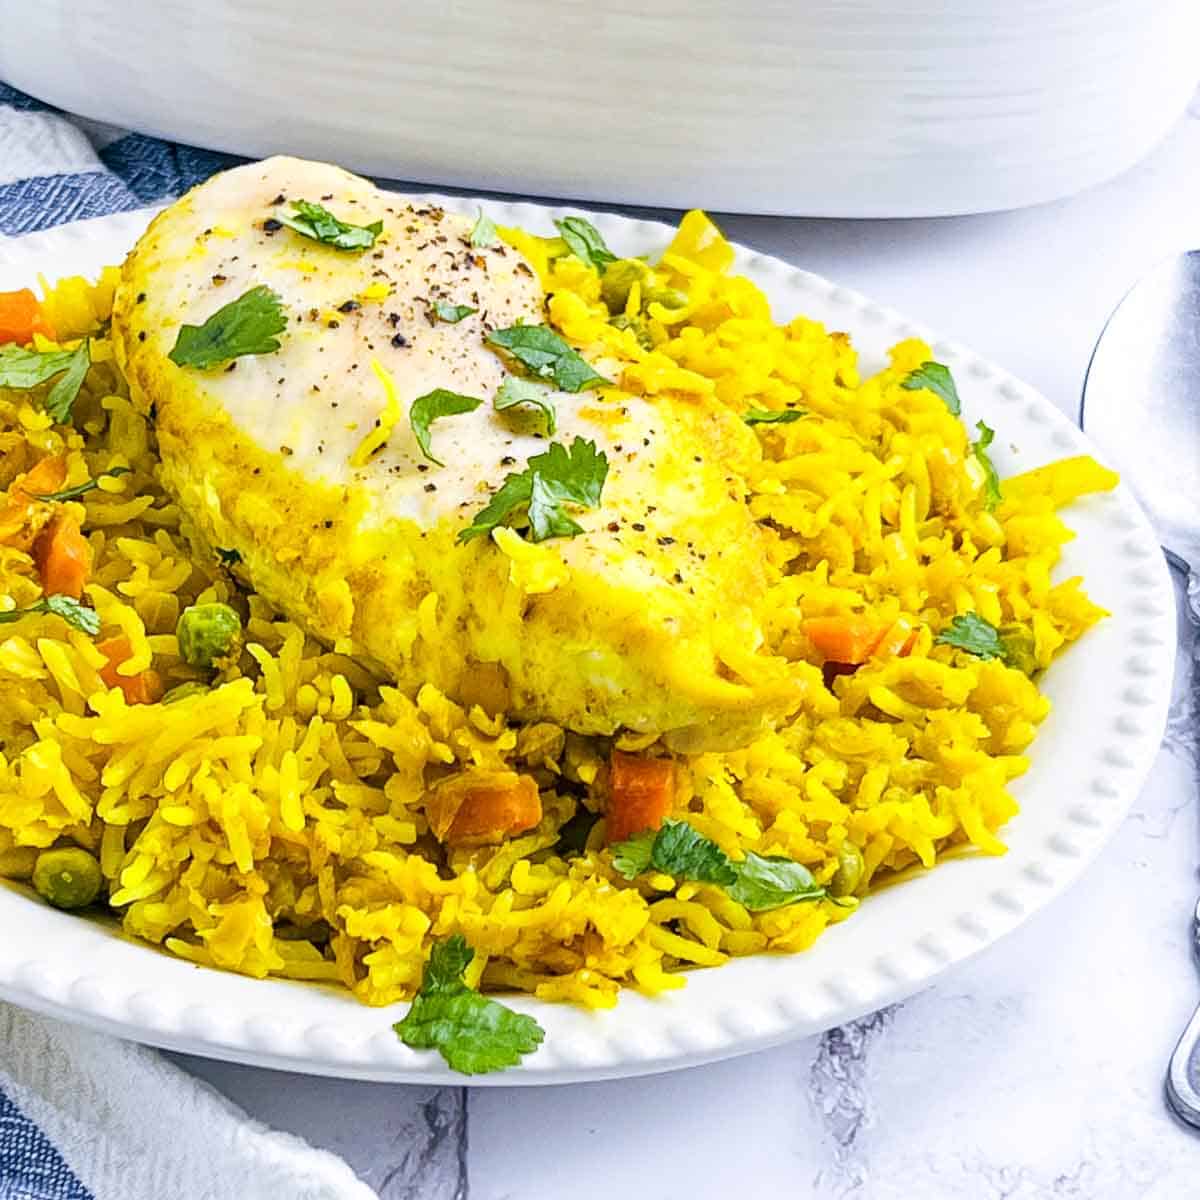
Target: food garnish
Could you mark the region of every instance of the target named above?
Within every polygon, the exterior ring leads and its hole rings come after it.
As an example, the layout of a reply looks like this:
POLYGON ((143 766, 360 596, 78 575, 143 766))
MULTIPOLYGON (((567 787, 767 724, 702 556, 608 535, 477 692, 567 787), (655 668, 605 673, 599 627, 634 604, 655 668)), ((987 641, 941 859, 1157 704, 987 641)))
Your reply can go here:
POLYGON ((302 200, 291 202, 296 215, 281 215, 274 218, 288 228, 308 238, 338 249, 360 251, 373 247, 377 237, 382 231, 382 220, 376 221, 366 226, 360 226, 341 221, 320 204, 302 200))
POLYGON ((924 389, 932 392, 943 400, 950 412, 955 415, 961 415, 961 404, 952 375, 948 367, 935 361, 926 361, 918 368, 911 372, 901 383, 902 388, 912 391, 924 389))
POLYGON ((964 651, 986 661, 996 659, 1007 660, 1007 650, 1000 630, 976 612, 955 615, 948 627, 936 637, 935 643, 947 645, 964 651))
POLYGON ((409 413, 410 423, 415 437, 425 457, 438 466, 445 466, 432 452, 430 427, 433 421, 448 416, 467 413, 475 410, 484 402, 480 399, 468 396, 445 389, 438 388, 417 398, 411 405, 409 413))
POLYGON ((608 469, 607 455, 596 450, 595 442, 576 436, 569 450, 560 443, 550 443, 545 452, 530 458, 525 471, 509 475, 488 504, 476 516, 472 524, 459 532, 458 541, 464 542, 489 533, 515 516, 523 509, 527 510, 531 541, 538 542, 554 537, 578 535, 584 531, 565 511, 566 504, 595 509, 598 505, 608 469))
POLYGON ((759 409, 749 409, 744 413, 742 418, 744 423, 750 426, 766 424, 789 424, 800 420, 804 414, 803 410, 797 409, 769 410, 759 409))
POLYGON ((76 500, 101 487, 101 481, 107 478, 115 478, 133 473, 130 467, 117 466, 107 470, 79 485, 59 491, 47 494, 36 494, 33 498, 47 503, 64 502, 76 500))
POLYGON ((493 406, 496 411, 505 411, 523 404, 533 405, 541 409, 545 416, 547 436, 553 436, 556 431, 556 410, 549 390, 539 383, 509 375, 502 383, 493 400, 493 406))
POLYGON ((219 309, 200 326, 185 324, 181 327, 174 347, 167 356, 178 366, 205 369, 243 356, 268 354, 277 351, 281 344, 276 336, 286 329, 288 322, 277 293, 265 285, 258 285, 219 309))
POLYGON ((90 349, 88 340, 84 339, 74 350, 39 351, 13 346, 6 346, 0 350, 0 388, 29 389, 47 381, 57 375, 61 376, 49 391, 44 403, 45 409, 58 424, 70 422, 73 406, 90 366, 90 349))
POLYGON ((462 976, 476 954, 461 934, 455 934, 432 946, 424 971, 422 984, 406 1016, 393 1027, 402 1042, 414 1049, 436 1049, 453 1070, 466 1074, 483 1074, 518 1065, 524 1055, 534 1052, 544 1039, 544 1030, 534 1018, 517 1012, 469 987, 462 976))
POLYGON ((475 223, 469 235, 470 244, 477 248, 490 248, 498 242, 498 231, 493 221, 480 209, 475 223))
POLYGON ((431 307, 437 319, 447 323, 454 324, 475 313, 477 309, 468 305, 454 304, 443 301, 435 301, 431 307))
POLYGON ((764 911, 803 901, 824 899, 828 893, 803 865, 787 858, 762 856, 750 851, 741 862, 733 860, 714 842, 700 834, 687 822, 668 819, 658 831, 645 831, 613 847, 613 865, 618 874, 630 880, 648 871, 658 871, 676 879, 715 884, 723 888, 731 898, 750 911, 764 911))
POLYGON ((486 337, 487 344, 503 351, 528 369, 530 373, 539 378, 552 380, 559 389, 573 394, 593 385, 606 385, 610 382, 601 376, 573 349, 557 334, 546 325, 519 325, 494 331, 486 337))
POLYGON ((576 258, 599 272, 603 273, 608 264, 617 261, 617 257, 608 248, 598 230, 588 221, 582 217, 570 216, 554 222, 568 248, 576 258))
POLYGON ((55 594, 44 597, 24 608, 0 613, 0 624, 14 623, 27 616, 38 614, 50 614, 62 617, 72 628, 93 637, 99 634, 101 624, 98 613, 70 596, 55 594))
POLYGON ((1002 492, 998 474, 987 451, 994 439, 994 431, 981 420, 975 425, 979 435, 978 439, 972 442, 970 448, 984 473, 983 497, 985 506, 990 512, 1002 501, 1002 492))

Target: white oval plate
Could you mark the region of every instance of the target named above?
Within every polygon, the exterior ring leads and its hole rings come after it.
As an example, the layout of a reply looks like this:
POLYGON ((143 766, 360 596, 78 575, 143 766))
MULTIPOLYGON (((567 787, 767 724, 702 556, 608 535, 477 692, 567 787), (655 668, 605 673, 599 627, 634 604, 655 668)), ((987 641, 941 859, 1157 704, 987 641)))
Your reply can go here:
MULTIPOLYGON (((1093 597, 1113 614, 1055 664, 1044 683, 1054 706, 1032 750, 1033 768, 1013 786, 1023 811, 1007 826, 1008 855, 948 861, 932 873, 867 900, 860 915, 828 932, 807 953, 736 960, 721 969, 690 973, 686 989, 655 1000, 627 991, 614 1011, 595 1013, 519 999, 512 1006, 536 1015, 547 1031, 545 1044, 520 1067, 473 1083, 543 1084, 632 1075, 688 1066, 812 1034, 918 991, 943 971, 993 943, 1066 888, 1121 823, 1150 767, 1164 727, 1174 662, 1175 598, 1157 539, 1127 487, 1075 504, 1067 518, 1079 537, 1067 546, 1059 577, 1082 574, 1093 597)), ((298 1071, 377 1080, 462 1083, 435 1055, 406 1049, 389 1028, 406 1008, 366 1009, 344 992, 283 981, 259 981, 194 966, 118 936, 111 927, 60 913, 13 889, 0 889, 0 996, 18 1004, 149 1044, 215 1057, 298 1071)), ((997 431, 995 455, 1002 475, 1093 448, 1048 400, 959 345, 939 342, 896 313, 779 260, 740 250, 737 265, 767 291, 779 318, 803 313, 851 334, 868 371, 882 365, 885 348, 906 336, 925 336, 955 372, 968 424, 984 417, 997 431)), ((145 211, 89 221, 0 244, 0 289, 31 284, 37 277, 91 272, 120 259, 150 218, 145 211)), ((670 239, 668 226, 610 215, 588 214, 613 247, 627 254, 654 253, 670 239)), ((549 231, 551 217, 567 213, 536 204, 486 205, 497 221, 549 231)), ((474 213, 474 200, 436 197, 449 210, 474 213)))

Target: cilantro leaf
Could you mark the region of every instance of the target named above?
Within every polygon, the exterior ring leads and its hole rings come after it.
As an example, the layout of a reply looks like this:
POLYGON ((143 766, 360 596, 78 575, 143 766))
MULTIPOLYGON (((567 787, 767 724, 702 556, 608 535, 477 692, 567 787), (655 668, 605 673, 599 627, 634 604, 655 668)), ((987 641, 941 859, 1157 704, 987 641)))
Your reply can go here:
POLYGON ((625 879, 632 880, 650 869, 654 847, 658 836, 655 830, 646 830, 612 847, 613 867, 625 879))
POLYGON ((85 338, 75 350, 55 351, 37 351, 14 346, 0 347, 0 387, 24 390, 30 389, 56 376, 60 376, 47 395, 44 406, 56 423, 65 424, 70 420, 73 406, 91 364, 89 342, 85 338))
POLYGON ((486 506, 477 513, 471 525, 460 530, 457 536, 458 542, 464 543, 476 537, 488 534, 495 528, 501 525, 522 506, 529 502, 532 492, 532 474, 528 471, 517 474, 509 474, 486 506))
POLYGON ((602 274, 609 263, 617 261, 616 257, 607 247, 600 232, 588 221, 581 217, 571 216, 554 222, 571 253, 586 265, 602 274))
POLYGON ((81 484, 58 492, 46 494, 36 494, 34 498, 47 503, 72 501, 79 498, 99 488, 101 480, 105 478, 115 478, 132 473, 131 468, 118 466, 110 469, 81 484))
POLYGON ((929 390, 942 399, 950 412, 954 415, 961 415, 961 405, 954 380, 949 369, 945 365, 932 361, 927 361, 907 376, 900 385, 904 390, 929 390))
POLYGON ((608 470, 608 460, 604 453, 598 451, 594 442, 576 436, 569 450, 560 443, 550 442, 544 452, 528 459, 528 467, 544 478, 558 498, 585 507, 593 508, 598 506, 608 470))
POLYGON ((469 235, 470 243, 475 248, 490 248, 498 242, 498 233, 497 228, 492 220, 484 214, 483 210, 479 208, 477 219, 469 235))
POLYGON ((688 822, 667 820, 663 824, 655 837, 651 857, 651 867, 680 879, 712 883, 726 887, 735 883, 737 877, 734 865, 725 853, 716 843, 700 834, 688 822))
POLYGON ((93 637, 99 634, 101 626, 100 616, 94 611, 68 595, 54 594, 41 599, 23 609, 0 612, 0 624, 14 623, 29 615, 38 614, 52 614, 60 617, 77 630, 93 637))
POLYGON ((452 324, 456 324, 468 316, 477 312, 476 308, 465 305, 457 305, 442 301, 435 301, 432 306, 433 312, 439 320, 452 324))
POLYGON ((990 511, 996 508, 1003 498, 998 474, 986 450, 994 440, 994 431, 980 420, 976 426, 980 436, 977 440, 971 443, 970 449, 984 471, 984 484, 983 495, 985 507, 990 511))
POLYGON ((526 506, 532 541, 539 542, 553 537, 578 535, 584 530, 562 510, 565 503, 592 508, 598 506, 608 470, 608 458, 590 441, 576 437, 569 450, 560 443, 550 443, 545 452, 529 458, 525 472, 509 475, 487 505, 475 517, 471 525, 458 532, 459 543, 488 534, 496 527, 517 516, 520 509, 526 506))
POLYGON ((281 224, 308 238, 339 249, 360 251, 371 248, 382 231, 382 221, 376 221, 366 226, 360 226, 341 221, 320 204, 302 200, 291 202, 296 215, 283 215, 276 218, 281 224))
POLYGON ((804 414, 803 410, 797 409, 769 410, 761 409, 749 409, 743 415, 743 420, 746 425, 753 426, 765 424, 789 424, 800 420, 804 414))
POLYGON ((524 366, 536 377, 553 380, 556 386, 563 391, 576 393, 592 385, 609 383, 557 334, 545 325, 519 325, 494 331, 487 336, 486 341, 490 346, 502 350, 524 366))
POLYGON ((1006 660, 1007 655, 1003 640, 998 629, 976 612, 955 615, 948 627, 936 637, 935 642, 957 648, 984 660, 998 659, 1006 660))
POLYGON ((731 860, 716 843, 702 836, 688 822, 667 820, 657 832, 647 831, 613 847, 613 868, 628 881, 649 870, 660 871, 678 880, 712 883, 725 889, 730 897, 750 911, 762 911, 802 901, 824 899, 828 893, 802 864, 782 857, 764 857, 750 851, 741 862, 731 860))
POLYGON ((552 437, 556 431, 556 410, 549 390, 535 382, 508 375, 493 399, 493 406, 496 411, 504 411, 522 404, 531 404, 540 408, 545 415, 547 435, 552 437))
POLYGON ((815 882, 810 871, 800 863, 783 857, 763 856, 748 852, 743 862, 733 864, 737 877, 728 889, 729 896, 750 911, 756 912, 785 906, 800 900, 823 898, 826 892, 825 888, 815 882))
POLYGON ((283 332, 288 322, 278 294, 264 285, 258 285, 216 311, 201 326, 181 325, 176 343, 168 356, 177 366, 204 369, 242 356, 272 353, 281 347, 276 335, 283 332))
POLYGON ((482 404, 482 400, 444 389, 438 388, 417 398, 411 405, 409 415, 412 430, 425 458, 439 466, 445 465, 432 454, 430 426, 433 421, 446 416, 464 414, 475 410, 482 404))
POLYGON ((462 976, 475 954, 459 933, 432 947, 421 987, 405 1017, 393 1027, 400 1039, 413 1049, 436 1049, 452 1069, 465 1074, 480 1074, 518 1065, 523 1055, 534 1052, 544 1039, 544 1031, 537 1021, 467 987, 462 976))

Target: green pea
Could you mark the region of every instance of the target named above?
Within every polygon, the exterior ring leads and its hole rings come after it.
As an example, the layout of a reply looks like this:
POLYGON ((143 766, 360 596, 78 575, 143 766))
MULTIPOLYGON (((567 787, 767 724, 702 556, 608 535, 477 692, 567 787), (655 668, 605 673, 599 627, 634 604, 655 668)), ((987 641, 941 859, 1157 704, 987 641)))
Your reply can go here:
POLYGON ((210 670, 219 659, 228 657, 239 650, 242 630, 241 621, 236 611, 227 605, 220 603, 209 603, 190 606, 183 611, 178 622, 176 631, 181 657, 191 666, 210 670))
POLYGON ((1035 651, 1035 641, 1032 633, 1026 626, 1019 624, 1009 624, 1001 627, 999 631, 1005 651, 1004 657, 1007 664, 1030 676, 1034 675, 1039 669, 1035 651))
POLYGON ((638 259, 622 259, 609 264, 602 277, 601 288, 601 299, 612 314, 622 314, 628 301, 630 290, 635 282, 645 283, 649 276, 649 268, 638 259))
POLYGON ((79 847, 46 850, 37 857, 32 877, 35 890, 53 906, 66 910, 82 909, 92 904, 99 896, 103 882, 99 863, 93 855, 79 847))
POLYGON ((621 330, 632 329, 635 333, 639 344, 645 349, 650 350, 654 348, 653 342, 645 323, 638 318, 621 314, 612 318, 609 323, 614 327, 621 330))
POLYGON ((865 869, 865 864, 862 853, 853 843, 844 842, 839 851, 839 861, 837 869, 827 885, 827 889, 830 895, 837 898, 853 895, 861 884, 865 869))

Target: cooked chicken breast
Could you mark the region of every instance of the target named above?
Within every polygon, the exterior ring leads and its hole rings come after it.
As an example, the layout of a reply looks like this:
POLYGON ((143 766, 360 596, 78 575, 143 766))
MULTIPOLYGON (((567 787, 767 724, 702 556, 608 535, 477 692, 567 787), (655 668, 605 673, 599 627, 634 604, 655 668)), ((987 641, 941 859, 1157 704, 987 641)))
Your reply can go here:
POLYGON ((769 578, 765 542, 743 499, 741 473, 759 452, 754 434, 722 408, 593 392, 555 394, 559 443, 588 438, 607 457, 609 470, 598 508, 570 510, 584 533, 534 543, 507 528, 462 544, 457 537, 505 480, 549 444, 536 413, 494 411, 492 400, 509 371, 483 339, 490 330, 544 322, 544 297, 534 271, 511 246, 472 247, 470 219, 406 201, 329 165, 279 158, 228 171, 196 189, 158 216, 125 263, 113 317, 113 337, 135 399, 155 420, 166 485, 186 517, 189 536, 209 552, 237 551, 246 581, 314 635, 372 664, 410 692, 428 680, 456 699, 597 734, 621 729, 670 734, 677 746, 729 745, 798 705, 797 670, 764 654, 755 608, 769 578), (277 292, 288 320, 278 348, 211 367, 177 366, 169 357, 183 324, 199 325, 228 302, 262 284, 277 292), (319 203, 346 223, 384 227, 375 245, 360 251, 336 249, 279 224, 297 199, 319 203), (476 410, 440 419, 431 428, 435 464, 423 454, 407 418, 412 401, 438 387, 484 400, 476 410), (438 301, 476 310, 456 323, 436 318, 438 301))

